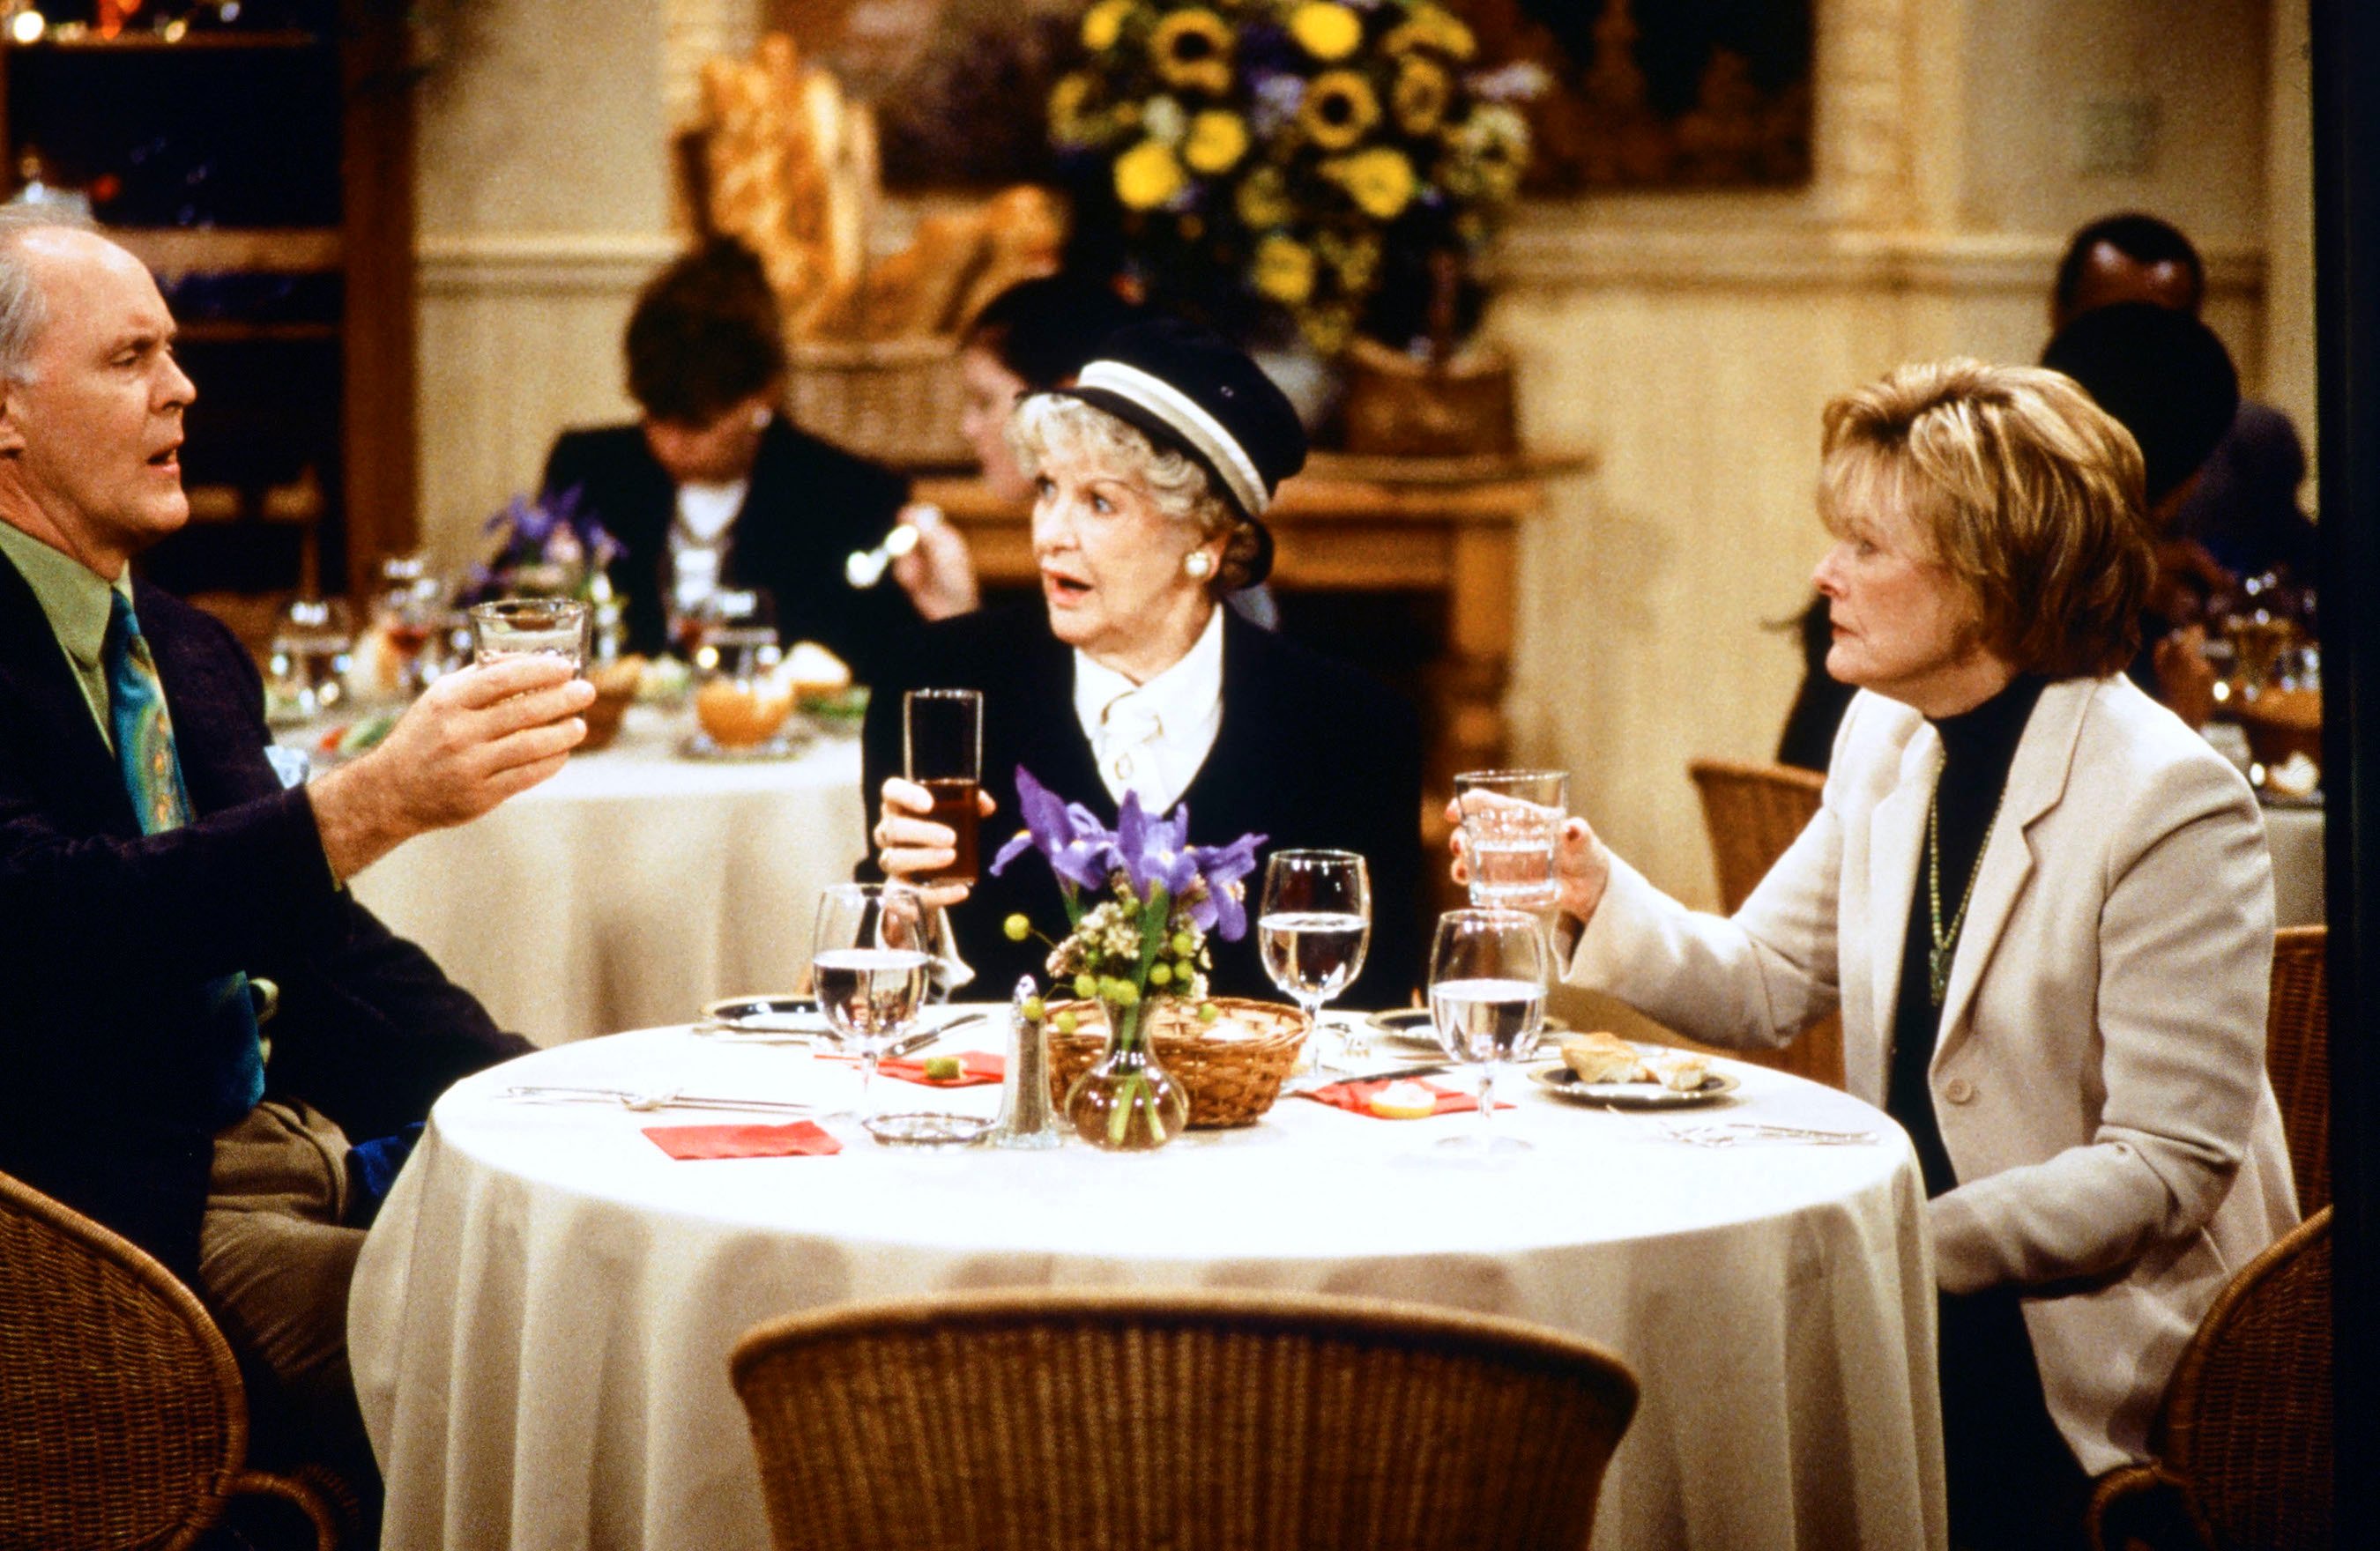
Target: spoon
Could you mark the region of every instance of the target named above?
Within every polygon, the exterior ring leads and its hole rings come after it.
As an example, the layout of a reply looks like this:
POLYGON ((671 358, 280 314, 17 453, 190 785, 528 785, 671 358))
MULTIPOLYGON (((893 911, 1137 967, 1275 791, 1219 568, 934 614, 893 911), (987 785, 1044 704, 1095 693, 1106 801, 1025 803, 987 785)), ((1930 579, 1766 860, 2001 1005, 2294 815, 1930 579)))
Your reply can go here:
POLYGON ((892 561, 911 553, 920 541, 922 530, 943 520, 938 507, 917 503, 905 509, 905 518, 894 525, 882 541, 871 551, 850 552, 845 563, 846 580, 853 588, 869 589, 880 580, 892 561))

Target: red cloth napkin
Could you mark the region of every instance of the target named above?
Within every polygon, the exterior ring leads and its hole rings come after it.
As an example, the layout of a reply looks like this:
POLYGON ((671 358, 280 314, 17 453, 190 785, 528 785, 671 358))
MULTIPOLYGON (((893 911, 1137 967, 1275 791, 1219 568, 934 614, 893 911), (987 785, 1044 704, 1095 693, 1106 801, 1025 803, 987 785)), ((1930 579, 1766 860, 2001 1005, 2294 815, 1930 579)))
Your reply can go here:
MULTIPOLYGON (((1373 1118, 1389 1119, 1370 1109, 1372 1097, 1391 1084, 1391 1079, 1342 1082, 1299 1091, 1299 1095, 1346 1110, 1373 1118)), ((1421 1085, 1436 1095, 1435 1115, 1463 1112, 1476 1112, 1478 1107, 1475 1096, 1424 1081, 1421 1085)), ((1511 1103, 1500 1102, 1496 1107, 1501 1110, 1514 1108, 1511 1103)))
POLYGON ((643 1128, 643 1133, 674 1158, 682 1160, 834 1155, 843 1145, 815 1122, 805 1120, 779 1125, 748 1123, 732 1124, 661 1126, 643 1128))
POLYGON ((925 1058, 895 1058, 880 1060, 878 1069, 880 1074, 920 1084, 944 1088, 953 1088, 1001 1083, 1004 1077, 1004 1056, 997 1053, 967 1051, 956 1053, 964 1073, 956 1078, 942 1080, 929 1079, 925 1074, 925 1058))

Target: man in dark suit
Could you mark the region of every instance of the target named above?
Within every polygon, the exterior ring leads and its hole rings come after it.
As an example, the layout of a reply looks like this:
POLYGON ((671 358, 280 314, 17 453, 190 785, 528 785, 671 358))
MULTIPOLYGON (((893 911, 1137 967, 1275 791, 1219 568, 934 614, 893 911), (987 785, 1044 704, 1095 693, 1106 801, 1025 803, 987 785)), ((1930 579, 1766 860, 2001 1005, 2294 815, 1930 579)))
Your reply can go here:
POLYGON ((442 678, 376 749, 304 787, 285 791, 270 764, 257 670, 222 624, 131 577, 131 559, 188 520, 177 456, 193 387, 173 358, 173 319, 140 261, 97 234, 20 211, 0 211, 0 1166, 123 1233, 194 1285, 230 1335, 268 1416, 277 1409, 315 1445, 361 1444, 345 1355, 345 1301, 371 1181, 351 1165, 348 1144, 398 1132, 455 1078, 523 1048, 414 947, 393 937, 344 891, 344 881, 412 835, 469 819, 556 771, 583 733, 591 688, 553 660, 520 660, 442 678))
POLYGON ((781 411, 787 364, 773 298, 756 258, 732 239, 722 239, 667 267, 641 292, 626 330, 627 388, 644 414, 637 424, 565 431, 550 453, 540 488, 551 497, 572 491, 623 547, 611 576, 625 595, 624 621, 630 649, 654 654, 669 645, 669 618, 715 588, 767 590, 784 638, 816 640, 843 657, 867 683, 922 622, 972 610, 978 594, 965 543, 954 529, 906 503, 906 479, 798 430, 781 411), (845 578, 846 556, 876 547, 898 521, 917 527, 917 548, 894 564, 890 581, 857 588, 845 578))

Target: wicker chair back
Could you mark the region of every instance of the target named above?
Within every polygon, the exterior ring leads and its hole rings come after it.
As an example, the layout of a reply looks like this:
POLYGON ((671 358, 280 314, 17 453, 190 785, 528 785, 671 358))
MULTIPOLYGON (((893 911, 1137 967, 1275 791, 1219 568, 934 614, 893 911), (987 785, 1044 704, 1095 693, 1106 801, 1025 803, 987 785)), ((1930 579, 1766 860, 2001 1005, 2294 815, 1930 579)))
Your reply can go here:
POLYGON ((2267 1069, 2281 1109, 2301 1213, 2311 1216, 2331 1202, 2329 1155, 2330 1096, 2328 1048, 2329 1013, 2325 962, 2326 927, 2285 927, 2277 932, 2268 1016, 2267 1069))
POLYGON ((776 1545, 783 1551, 1072 1551, 1158 1544, 1182 1551, 1349 1547, 1394 1551, 1576 1551, 1586 1545, 1604 1470, 1634 1410, 1638 1387, 1622 1362, 1597 1346, 1528 1325, 1402 1304, 1282 1294, 1131 1294, 1037 1290, 858 1306, 763 1324, 739 1342, 731 1369, 751 1420, 776 1545))
MULTIPOLYGON (((1824 776, 1797 768, 1704 758, 1692 761, 1688 767, 1700 798, 1712 847, 1723 911, 1736 911, 1819 810, 1824 776)), ((1730 1050, 1728 1054, 1840 1088, 1845 1084, 1840 1018, 1830 1015, 1803 1032, 1790 1048, 1770 1051, 1730 1050)))

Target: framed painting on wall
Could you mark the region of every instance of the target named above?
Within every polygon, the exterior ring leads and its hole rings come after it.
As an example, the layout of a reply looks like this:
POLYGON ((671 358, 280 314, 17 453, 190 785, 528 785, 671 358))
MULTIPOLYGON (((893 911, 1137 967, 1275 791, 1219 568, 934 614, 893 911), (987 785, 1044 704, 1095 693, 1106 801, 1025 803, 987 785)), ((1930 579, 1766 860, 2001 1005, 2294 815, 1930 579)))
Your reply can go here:
POLYGON ((1531 114, 1536 139, 1528 186, 1540 194, 1607 189, 1799 185, 1809 178, 1814 0, 1462 0, 1459 6, 1478 34, 1483 60, 1527 60, 1543 67, 1551 81, 1531 114))

